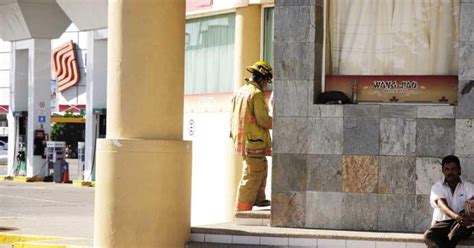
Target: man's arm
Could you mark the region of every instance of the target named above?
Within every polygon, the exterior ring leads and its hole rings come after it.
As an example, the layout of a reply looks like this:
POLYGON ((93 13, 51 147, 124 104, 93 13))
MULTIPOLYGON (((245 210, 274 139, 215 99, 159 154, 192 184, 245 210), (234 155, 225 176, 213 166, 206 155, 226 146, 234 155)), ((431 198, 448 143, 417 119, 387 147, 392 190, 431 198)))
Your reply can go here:
POLYGON ((449 206, 444 198, 440 198, 440 199, 435 200, 435 202, 440 209, 447 215, 456 221, 462 224, 463 225, 470 225, 472 224, 470 220, 470 219, 463 215, 464 214, 454 212, 449 206))

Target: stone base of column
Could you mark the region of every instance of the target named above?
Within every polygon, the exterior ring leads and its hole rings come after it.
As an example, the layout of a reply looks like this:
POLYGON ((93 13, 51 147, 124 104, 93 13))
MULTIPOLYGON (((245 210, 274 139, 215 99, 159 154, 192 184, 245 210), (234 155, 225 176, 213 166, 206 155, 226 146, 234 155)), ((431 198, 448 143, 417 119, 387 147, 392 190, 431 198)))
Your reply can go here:
POLYGON ((190 236, 191 168, 191 160, 192 146, 191 142, 182 141, 158 140, 109 139, 99 139, 97 143, 97 170, 96 175, 94 247, 184 247, 190 236))

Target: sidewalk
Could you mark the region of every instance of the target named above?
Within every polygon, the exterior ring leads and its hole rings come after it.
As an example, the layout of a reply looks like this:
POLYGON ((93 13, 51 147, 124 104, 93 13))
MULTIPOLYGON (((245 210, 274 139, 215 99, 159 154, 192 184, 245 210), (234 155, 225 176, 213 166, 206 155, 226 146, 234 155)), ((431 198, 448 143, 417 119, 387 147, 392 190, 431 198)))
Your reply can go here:
POLYGON ((88 187, 77 187, 70 184, 40 183, 26 183, 10 181, 0 181, 0 247, 6 243, 1 241, 3 239, 19 237, 16 235, 55 237, 69 238, 64 240, 48 241, 41 241, 50 244, 58 244, 84 246, 93 246, 94 188, 88 187))

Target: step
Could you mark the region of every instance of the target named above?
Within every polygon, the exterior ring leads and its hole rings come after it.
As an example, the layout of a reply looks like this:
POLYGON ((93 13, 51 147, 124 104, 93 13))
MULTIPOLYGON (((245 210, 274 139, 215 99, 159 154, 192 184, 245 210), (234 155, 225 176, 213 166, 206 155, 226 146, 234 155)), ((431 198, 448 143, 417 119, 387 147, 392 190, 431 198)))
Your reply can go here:
POLYGON ((270 223, 270 213, 271 215, 270 207, 263 207, 261 208, 255 208, 251 211, 240 211, 235 213, 234 221, 237 225, 254 226, 268 226, 270 223))
MULTIPOLYGON (((224 223, 211 225, 195 226, 191 228, 191 241, 187 244, 189 248, 195 248, 200 247, 205 248, 270 247, 302 247, 335 248, 347 248, 358 247, 371 248, 390 247, 419 248, 426 247, 423 241, 423 235, 419 233, 368 232, 314 229, 284 228, 265 226, 244 226, 233 223, 224 223)), ((463 247, 474 246, 474 238, 469 240, 461 241, 458 247, 463 247)))

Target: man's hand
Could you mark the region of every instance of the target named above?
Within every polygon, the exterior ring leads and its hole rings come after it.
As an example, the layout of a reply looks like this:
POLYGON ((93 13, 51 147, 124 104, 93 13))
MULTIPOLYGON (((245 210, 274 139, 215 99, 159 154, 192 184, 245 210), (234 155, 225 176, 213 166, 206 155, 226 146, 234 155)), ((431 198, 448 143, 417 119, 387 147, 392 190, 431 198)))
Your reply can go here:
POLYGON ((454 219, 462 225, 464 226, 468 226, 472 225, 472 222, 469 216, 464 214, 465 213, 459 213, 461 214, 457 214, 456 218, 454 219))

